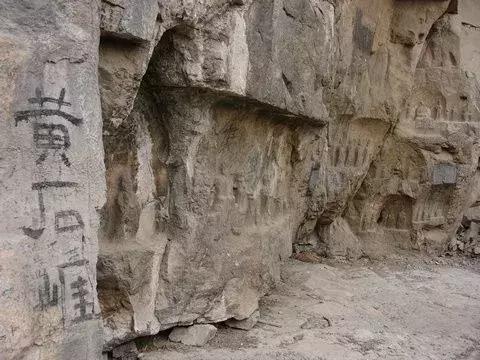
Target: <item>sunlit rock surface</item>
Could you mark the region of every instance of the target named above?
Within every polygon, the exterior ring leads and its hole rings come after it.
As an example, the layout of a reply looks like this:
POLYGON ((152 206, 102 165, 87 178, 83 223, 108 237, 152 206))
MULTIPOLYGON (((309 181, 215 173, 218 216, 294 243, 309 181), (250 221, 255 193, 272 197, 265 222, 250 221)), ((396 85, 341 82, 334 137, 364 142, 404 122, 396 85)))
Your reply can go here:
POLYGON ((0 298, 4 306, 0 312, 0 351, 7 359, 100 358, 100 353, 122 343, 177 326, 249 319, 258 309, 258 300, 279 280, 281 262, 296 252, 313 252, 323 256, 353 259, 363 256, 378 258, 403 250, 437 253, 454 250, 479 256, 478 228, 480 97, 480 6, 473 0, 374 1, 320 0, 143 0, 21 1, 5 0, 0 3, 0 86, 2 90, 0 154, 0 298))

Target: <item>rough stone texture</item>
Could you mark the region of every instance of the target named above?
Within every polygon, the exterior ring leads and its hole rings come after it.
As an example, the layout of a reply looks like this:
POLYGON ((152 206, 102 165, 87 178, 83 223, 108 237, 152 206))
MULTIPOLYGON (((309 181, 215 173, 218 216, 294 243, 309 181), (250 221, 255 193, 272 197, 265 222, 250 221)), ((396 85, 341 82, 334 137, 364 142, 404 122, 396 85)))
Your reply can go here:
POLYGON ((0 85, 4 94, 1 101, 0 186, 2 216, 0 220, 0 297, 8 310, 0 312, 0 350, 7 358, 48 359, 66 353, 93 359, 103 345, 104 351, 138 337, 152 335, 171 327, 247 319, 257 310, 259 299, 280 279, 280 263, 294 252, 346 258, 382 257, 401 249, 440 253, 455 245, 475 255, 479 245, 470 239, 478 238, 477 217, 468 215, 479 205, 480 48, 480 9, 475 0, 290 0, 114 0, 69 2, 49 0, 23 1, 4 0, 0 6, 0 85), (100 308, 104 330, 100 335, 100 308))
POLYGON ((115 348, 112 352, 112 356, 113 360, 137 360, 138 358, 139 353, 136 344, 133 342, 128 342, 130 343, 123 344, 115 348))
POLYGON ((260 313, 257 309, 252 315, 245 319, 239 320, 233 318, 226 321, 225 324, 230 327, 245 330, 251 330, 257 323, 260 317, 260 313))
POLYGON ((449 254, 461 253, 472 256, 476 256, 480 255, 480 209, 476 203, 476 205, 467 210, 464 215, 460 225, 456 233, 452 238, 448 246, 449 254))
POLYGON ((426 257, 421 257, 416 261, 410 256, 402 261, 391 259, 385 262, 346 264, 333 266, 290 261, 283 266, 282 283, 262 300, 261 309, 263 322, 248 332, 219 327, 215 338, 204 347, 185 350, 184 346, 168 343, 164 339, 156 337, 149 344, 151 351, 144 353, 142 360, 304 360, 376 360, 409 359, 421 360, 440 359, 461 359, 478 360, 480 352, 476 344, 479 337, 480 303, 477 298, 480 288, 479 261, 467 261, 463 267, 456 261, 444 263, 445 259, 433 259, 426 264, 426 257), (264 323, 276 323, 282 327, 269 326, 264 323))
POLYGON ((105 203, 105 190, 101 112, 97 78, 99 27, 97 2, 88 0, 74 3, 53 1, 6 1, 0 2, 0 85, 2 92, 0 111, 0 214, 0 299, 2 306, 0 313, 0 357, 4 359, 99 359, 103 345, 102 324, 96 289, 97 235, 99 219, 97 211, 105 203))
POLYGON ((180 342, 186 345, 195 346, 204 346, 209 341, 214 338, 217 331, 216 327, 208 324, 202 325, 194 325, 187 327, 177 327, 173 329, 169 335, 169 340, 173 342, 180 342))

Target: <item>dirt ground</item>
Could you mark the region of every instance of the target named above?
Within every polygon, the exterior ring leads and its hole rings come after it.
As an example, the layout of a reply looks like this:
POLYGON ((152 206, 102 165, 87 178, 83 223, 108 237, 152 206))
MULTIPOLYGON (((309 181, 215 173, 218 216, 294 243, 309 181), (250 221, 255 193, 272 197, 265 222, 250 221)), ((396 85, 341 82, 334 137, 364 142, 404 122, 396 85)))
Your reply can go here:
POLYGON ((366 261, 354 264, 345 263, 313 264, 291 260, 284 265, 281 284, 261 301, 261 321, 250 331, 232 329, 220 324, 216 337, 202 349, 168 342, 164 334, 142 345, 142 359, 153 360, 167 359, 172 360, 215 360, 306 359, 311 360, 352 359, 443 359, 459 359, 480 360, 480 261, 460 258, 447 259, 400 258, 379 263, 366 261))

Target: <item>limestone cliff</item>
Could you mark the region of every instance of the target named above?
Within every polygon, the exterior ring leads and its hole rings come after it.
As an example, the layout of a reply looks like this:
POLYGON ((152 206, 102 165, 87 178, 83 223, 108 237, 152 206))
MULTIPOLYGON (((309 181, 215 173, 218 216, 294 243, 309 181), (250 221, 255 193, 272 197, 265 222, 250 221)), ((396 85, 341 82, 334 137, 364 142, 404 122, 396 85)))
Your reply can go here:
POLYGON ((314 252, 324 256, 350 258, 387 256, 401 249, 434 253, 459 250, 478 251, 480 127, 480 5, 474 0, 129 0, 0 0, 0 85, 3 95, 0 110, 0 298, 0 351, 6 359, 100 359, 101 352, 129 340, 180 325, 246 319, 257 310, 259 298, 279 279, 281 262, 293 253, 314 252))

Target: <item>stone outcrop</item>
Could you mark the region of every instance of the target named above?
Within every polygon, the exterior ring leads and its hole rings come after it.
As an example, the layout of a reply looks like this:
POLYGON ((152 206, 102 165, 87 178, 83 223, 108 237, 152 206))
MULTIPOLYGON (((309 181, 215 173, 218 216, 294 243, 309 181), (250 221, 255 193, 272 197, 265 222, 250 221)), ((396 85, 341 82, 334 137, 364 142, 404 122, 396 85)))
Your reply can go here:
POLYGON ((0 196, 1 200, 0 235, 0 299, 2 306, 0 313, 0 352, 5 359, 29 359, 100 358, 103 343, 102 324, 96 288, 96 271, 99 219, 97 211, 105 202, 105 168, 103 158, 101 109, 98 88, 98 41, 100 34, 97 1, 81 1, 73 6, 52 1, 6 1, 0 2, 0 82, 3 94, 0 109, 0 196))
POLYGON ((464 250, 476 256, 478 229, 480 97, 479 77, 480 7, 474 0, 264 0, 144 0, 20 1, 4 0, 0 5, 0 86, 2 90, 0 157, 0 298, 5 306, 0 313, 0 351, 7 359, 96 358, 117 345, 175 327, 251 319, 257 313, 258 301, 280 278, 280 263, 296 251, 343 258, 382 257, 400 249, 433 253, 464 250))
POLYGON ((169 335, 169 340, 173 342, 180 342, 186 345, 195 346, 204 346, 206 343, 214 338, 217 331, 216 327, 212 325, 208 324, 198 324, 187 327, 177 327, 172 330, 169 335))

